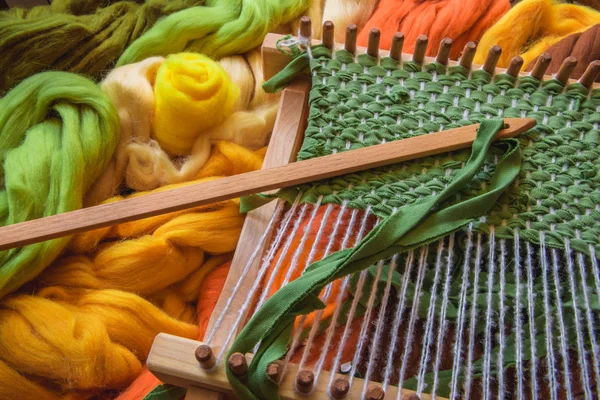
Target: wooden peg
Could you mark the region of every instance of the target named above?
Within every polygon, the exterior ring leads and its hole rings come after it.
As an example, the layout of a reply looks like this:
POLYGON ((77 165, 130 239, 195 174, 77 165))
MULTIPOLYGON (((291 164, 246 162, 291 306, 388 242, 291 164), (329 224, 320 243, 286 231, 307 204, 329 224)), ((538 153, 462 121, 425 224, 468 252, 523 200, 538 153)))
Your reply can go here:
POLYGON ((487 57, 482 68, 482 69, 490 74, 494 75, 496 65, 501 55, 502 51, 501 46, 495 45, 490 48, 487 57))
POLYGON ((470 42, 466 44, 461 57, 460 60, 459 65, 469 70, 471 69, 471 67, 475 54, 477 46, 474 42, 470 42))
POLYGON ((279 363, 273 362, 267 367, 267 374, 269 378, 276 382, 279 382, 280 377, 281 367, 279 363))
POLYGON ((204 344, 197 347, 195 351, 195 357, 200 364, 202 368, 207 369, 211 369, 216 363, 216 359, 212 350, 210 346, 204 344))
POLYGON ((411 393, 413 394, 407 394, 402 397, 402 400, 421 400, 419 396, 415 393, 411 393))
POLYGON ((322 42, 324 46, 332 50, 333 50, 334 46, 334 25, 332 21, 325 21, 323 24, 322 38, 322 42))
POLYGON ((420 34, 422 35, 419 35, 416 41, 413 57, 413 61, 419 64, 422 64, 424 59, 427 48, 428 43, 428 39, 426 35, 420 34))
POLYGON ((563 84, 567 84, 569 78, 571 74, 574 70, 577 65, 578 61, 575 57, 569 56, 563 62, 555 78, 563 84))
POLYGON ((314 380, 315 378, 313 372, 309 370, 302 370, 297 373, 296 379, 296 388, 300 393, 307 394, 311 392, 313 388, 314 384, 314 380))
POLYGON ((523 65, 524 61, 522 57, 517 55, 513 58, 512 59, 506 72, 509 76, 517 77, 523 65))
POLYGON ((330 389, 330 394, 333 399, 340 400, 346 397, 347 393, 349 392, 350 386, 349 381, 345 378, 338 378, 334 380, 334 381, 330 389))
POLYGON ((239 377, 246 375, 248 370, 248 366, 247 361, 245 357, 242 353, 237 352, 232 354, 228 360, 228 365, 233 374, 239 377))
POLYGON ((380 33, 379 29, 375 28, 374 28, 370 30, 368 42, 367 53, 367 54, 373 57, 378 57, 379 53, 380 33))
POLYGON ((436 62, 437 62, 443 65, 446 65, 448 61, 453 41, 449 38, 445 38, 440 42, 440 47, 438 53, 436 57, 436 62))
POLYGON ((300 36, 307 38, 310 38, 312 35, 312 27, 310 18, 307 16, 302 16, 300 20, 300 26, 299 30, 300 32, 300 36))
POLYGON ((350 24, 349 26, 348 24, 346 31, 345 46, 345 50, 353 54, 356 52, 357 27, 355 24, 350 24))
POLYGON ((548 53, 544 53, 539 56, 537 61, 530 74, 533 77, 539 80, 542 79, 551 61, 551 57, 548 53))
POLYGON ((589 89, 592 85, 598 76, 600 72, 600 61, 597 60, 590 63, 587 68, 583 75, 578 82, 585 87, 589 89))
POLYGON ((393 59, 399 61, 401 60, 402 46, 403 48, 404 38, 404 34, 400 32, 398 32, 393 35, 392 40, 391 48, 389 56, 393 59))
POLYGON ((365 396, 365 400, 383 400, 385 396, 385 392, 381 386, 377 385, 371 385, 368 389, 366 394, 365 396))

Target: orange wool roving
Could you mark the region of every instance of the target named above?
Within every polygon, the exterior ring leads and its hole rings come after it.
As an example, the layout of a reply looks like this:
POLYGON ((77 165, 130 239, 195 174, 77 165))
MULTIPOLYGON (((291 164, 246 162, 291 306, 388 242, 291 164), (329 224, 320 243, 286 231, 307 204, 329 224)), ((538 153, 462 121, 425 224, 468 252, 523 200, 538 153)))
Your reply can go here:
POLYGON ((450 56, 453 60, 458 58, 466 43, 470 41, 477 41, 484 33, 491 26, 510 9, 510 0, 440 0, 434 1, 412 0, 381 0, 375 12, 360 31, 357 41, 360 46, 367 46, 369 31, 375 27, 381 30, 380 49, 390 49, 393 34, 397 32, 404 32, 405 38, 403 52, 408 53, 413 53, 416 40, 420 34, 428 35, 429 41, 426 55, 433 56, 437 53, 441 40, 449 36, 454 42, 450 56))

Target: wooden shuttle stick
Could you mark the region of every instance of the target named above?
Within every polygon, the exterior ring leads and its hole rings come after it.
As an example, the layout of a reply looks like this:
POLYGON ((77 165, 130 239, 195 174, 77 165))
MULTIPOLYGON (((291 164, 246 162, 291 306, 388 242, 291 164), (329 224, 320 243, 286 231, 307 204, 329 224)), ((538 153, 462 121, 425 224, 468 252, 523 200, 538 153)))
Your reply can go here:
MULTIPOLYGON (((467 126, 396 141, 298 162, 282 166, 260 170, 147 195, 69 212, 7 226, 0 228, 0 250, 8 249, 129 221, 199 206, 238 197, 301 184, 427 156, 470 147, 475 138, 478 124, 467 126)), ((504 119, 508 126, 497 134, 496 139, 513 137, 535 126, 535 119, 504 119)))

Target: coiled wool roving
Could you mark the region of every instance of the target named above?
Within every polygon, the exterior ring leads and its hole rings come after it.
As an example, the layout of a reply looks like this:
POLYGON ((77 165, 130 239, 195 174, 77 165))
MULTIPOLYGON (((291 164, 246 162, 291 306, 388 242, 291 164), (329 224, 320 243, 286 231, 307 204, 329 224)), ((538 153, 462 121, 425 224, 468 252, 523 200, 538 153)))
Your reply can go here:
MULTIPOLYGON (((0 99, 0 220, 2 226, 82 208, 83 195, 104 169, 116 146, 119 132, 117 112, 107 96, 91 81, 78 75, 61 72, 44 72, 36 75, 24 81, 0 99)), ((68 242, 69 238, 61 238, 0 252, 0 298, 15 290, 38 275, 60 252, 68 242)))
POLYGON ((163 19, 128 47, 118 61, 119 66, 139 61, 151 56, 159 55, 163 56, 177 52, 188 51, 198 52, 217 59, 227 55, 243 53, 260 45, 265 35, 279 25, 286 22, 299 15, 309 6, 311 0, 207 0, 205 7, 193 7, 173 14, 163 19))
POLYGON ((174 156, 189 154, 196 138, 203 131, 220 123, 232 113, 234 104, 238 97, 240 90, 231 80, 223 68, 216 62, 205 56, 193 53, 181 53, 168 56, 158 70, 154 88, 155 96, 154 123, 154 135, 163 150, 174 156))
POLYGON ((109 69, 113 67, 118 58, 128 46, 156 23, 160 18, 183 9, 204 4, 204 0, 150 0, 142 1, 70 0, 54 0, 51 5, 35 7, 31 9, 15 8, 0 12, 0 76, 0 96, 24 79, 38 72, 50 70, 58 70, 82 73, 94 78, 98 78, 109 69))
POLYGON ((157 72, 165 60, 161 57, 152 57, 143 61, 117 68, 106 77, 101 86, 117 107, 121 124, 121 139, 111 163, 86 196, 86 204, 97 204, 115 193, 119 187, 137 190, 151 190, 161 186, 188 181, 194 178, 209 157, 211 144, 219 140, 226 140, 251 149, 257 149, 266 145, 268 137, 272 130, 277 112, 279 94, 266 94, 262 88, 263 78, 260 50, 254 50, 243 56, 230 56, 217 61, 222 68, 203 58, 203 62, 209 64, 212 68, 200 68, 196 65, 198 56, 184 58, 179 56, 179 63, 165 64, 163 68, 171 75, 184 65, 187 74, 178 77, 193 78, 190 84, 195 82, 195 78, 202 79, 209 73, 217 74, 224 85, 221 89, 231 89, 231 85, 238 86, 240 94, 232 107, 233 113, 217 124, 218 118, 223 112, 222 106, 215 104, 215 98, 224 92, 218 90, 203 93, 203 99, 186 95, 188 80, 177 88, 170 82, 169 88, 161 87, 160 80, 155 94, 155 84, 157 72), (162 121, 163 132, 169 140, 183 129, 189 132, 194 141, 185 157, 171 157, 161 146, 154 136, 152 122, 155 118, 162 121), (180 96, 182 106, 175 109, 169 102, 169 96, 180 96), (218 109, 199 112, 198 106, 214 107, 218 109), (156 98, 160 104, 166 103, 167 107, 155 109, 156 98), (228 83, 222 73, 225 69, 232 83, 228 83), (180 115, 178 119, 171 117, 173 110, 180 115), (191 121, 186 126, 179 121, 191 121), (190 123, 200 119, 200 123, 190 123), (170 69, 173 64, 176 68, 170 69))
POLYGON ((478 64, 483 64, 490 48, 494 45, 499 45, 502 49, 502 53, 498 63, 498 67, 507 67, 511 59, 520 54, 526 66, 533 61, 548 48, 569 35, 587 30, 596 24, 600 23, 600 12, 587 7, 571 4, 565 4, 550 0, 523 0, 515 6, 484 34, 479 43, 474 62, 478 64))

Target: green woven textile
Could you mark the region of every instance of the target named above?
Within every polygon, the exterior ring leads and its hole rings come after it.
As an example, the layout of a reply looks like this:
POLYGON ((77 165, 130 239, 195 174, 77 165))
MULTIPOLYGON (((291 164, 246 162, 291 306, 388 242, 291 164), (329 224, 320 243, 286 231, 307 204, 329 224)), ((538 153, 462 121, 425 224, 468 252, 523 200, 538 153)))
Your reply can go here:
MULTIPOLYGON (((462 228, 470 221, 475 232, 486 234, 493 230, 496 238, 513 240, 517 229, 521 240, 537 244, 543 236, 545 246, 562 249, 567 238, 571 249, 589 255, 591 250, 600 255, 600 199, 599 152, 600 92, 575 84, 566 87, 554 80, 542 82, 530 77, 521 77, 516 88, 514 77, 501 74, 493 77, 481 70, 470 73, 462 67, 447 67, 433 63, 423 67, 411 62, 400 64, 389 58, 378 60, 367 55, 354 56, 343 50, 332 55, 325 47, 314 47, 310 63, 306 54, 298 58, 267 86, 272 90, 309 65, 312 76, 309 121, 299 159, 306 159, 430 133, 498 118, 528 117, 537 119, 537 126, 517 139, 520 156, 517 169, 507 168, 506 161, 516 154, 501 143, 481 152, 476 148, 430 157, 279 191, 279 196, 293 201, 300 193, 302 202, 326 204, 346 204, 349 208, 368 209, 384 221, 353 249, 338 252, 308 267, 303 276, 282 288, 257 312, 236 340, 231 351, 249 352, 256 343, 262 343, 250 367, 248 381, 242 382, 229 373, 233 387, 241 398, 278 398, 275 384, 266 377, 267 364, 285 354, 295 317, 323 306, 317 297, 324 284, 344 275, 367 268, 374 263, 462 228), (482 157, 474 171, 472 158, 475 153, 482 157), (472 208, 482 197, 488 199, 484 207, 472 208), (439 220, 435 217, 445 213, 453 218, 439 220)), ((536 309, 535 318, 544 316, 536 309)))
MULTIPOLYGON (((549 246, 559 248, 564 247, 564 238, 570 239, 572 248, 586 254, 592 244, 600 255, 600 173, 600 153, 598 124, 600 120, 600 90, 594 90, 588 97, 588 90, 579 84, 564 86, 557 80, 541 82, 531 77, 521 77, 515 89, 515 77, 503 74, 492 77, 486 71, 476 70, 469 77, 467 70, 459 66, 446 68, 434 63, 422 67, 408 61, 400 65, 390 57, 377 60, 367 55, 360 55, 355 59, 346 51, 337 51, 332 59, 330 50, 320 47, 313 50, 314 59, 310 61, 312 84, 309 121, 299 159, 305 159, 472 124, 491 118, 535 118, 538 126, 519 137, 523 156, 523 165, 519 177, 487 216, 474 226, 477 231, 488 232, 492 224, 498 237, 512 239, 517 227, 523 239, 536 243, 543 231, 549 246)), ((298 190, 305 192, 301 201, 314 202, 319 195, 323 195, 323 204, 349 201, 349 206, 363 209, 370 205, 378 216, 388 216, 392 210, 428 197, 445 187, 468 158, 470 152, 465 150, 421 159, 404 163, 400 166, 381 168, 286 190, 283 194, 293 199, 298 190)), ((497 153, 491 155, 485 169, 462 195, 472 196, 484 190, 495 168, 497 153)))

